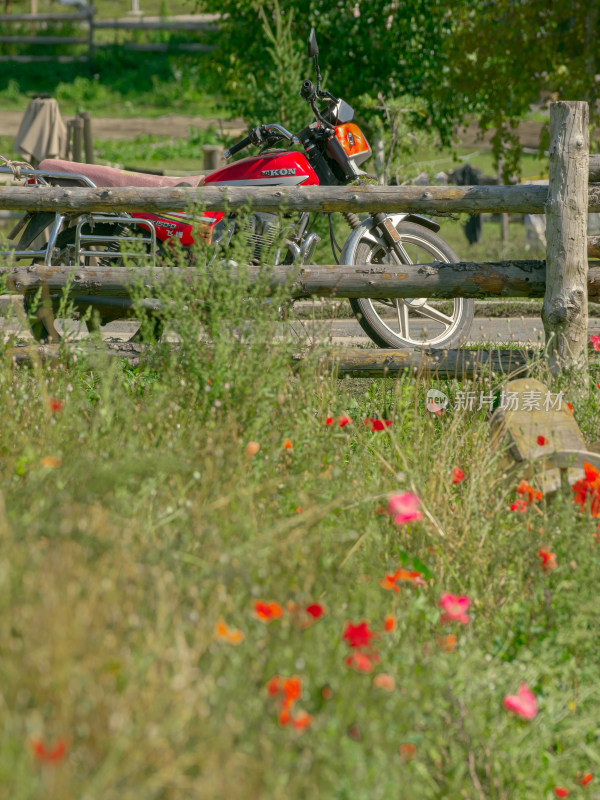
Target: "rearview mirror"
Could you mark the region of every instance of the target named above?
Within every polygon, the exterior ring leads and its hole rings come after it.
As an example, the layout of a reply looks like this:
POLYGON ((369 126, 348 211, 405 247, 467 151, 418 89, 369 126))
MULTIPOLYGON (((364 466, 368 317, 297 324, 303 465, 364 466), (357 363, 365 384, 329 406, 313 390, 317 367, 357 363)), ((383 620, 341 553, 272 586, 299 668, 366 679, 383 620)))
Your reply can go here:
POLYGON ((316 38, 315 29, 311 27, 308 43, 308 57, 311 58, 318 56, 319 50, 316 38))

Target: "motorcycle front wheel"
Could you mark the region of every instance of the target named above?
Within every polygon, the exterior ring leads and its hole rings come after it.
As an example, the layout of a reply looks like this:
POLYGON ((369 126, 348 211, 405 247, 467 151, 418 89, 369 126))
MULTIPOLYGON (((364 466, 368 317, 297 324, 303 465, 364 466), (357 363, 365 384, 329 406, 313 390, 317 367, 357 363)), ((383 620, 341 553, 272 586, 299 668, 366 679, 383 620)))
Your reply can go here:
MULTIPOLYGON (((440 307, 440 301, 434 306, 428 298, 392 299, 376 300, 363 298, 350 300, 352 310, 365 333, 380 347, 412 349, 422 348, 453 349, 463 345, 467 338, 474 318, 474 300, 455 298, 448 302, 452 304, 450 309, 440 307)), ((401 221, 394 226, 400 236, 403 255, 401 260, 378 235, 368 236, 358 242, 347 264, 396 264, 427 263, 434 261, 451 262, 459 261, 457 254, 442 238, 429 229, 415 223, 401 221)))

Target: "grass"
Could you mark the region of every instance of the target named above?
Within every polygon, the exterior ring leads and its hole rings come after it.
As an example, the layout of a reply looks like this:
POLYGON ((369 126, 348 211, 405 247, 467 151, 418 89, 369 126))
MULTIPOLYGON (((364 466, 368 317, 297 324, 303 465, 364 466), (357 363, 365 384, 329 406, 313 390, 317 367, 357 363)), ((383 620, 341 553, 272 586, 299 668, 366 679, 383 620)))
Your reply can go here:
MULTIPOLYGON (((99 354, 73 362, 16 368, 7 357, 0 360, 0 402, 5 415, 0 435, 0 681, 1 691, 0 798, 234 798, 445 798, 454 797, 551 798, 554 786, 566 786, 578 797, 577 776, 598 771, 598 614, 592 587, 600 581, 600 553, 593 535, 598 521, 577 509, 568 491, 535 503, 523 514, 510 511, 519 475, 508 476, 501 454, 490 449, 486 413, 450 411, 439 417, 424 410, 425 394, 434 385, 456 400, 458 390, 500 392, 501 378, 481 377, 476 384, 405 376, 396 381, 335 380, 320 371, 317 352, 295 374, 289 367, 292 346, 271 344, 278 302, 248 301, 243 286, 224 274, 209 286, 201 272, 191 291, 173 282, 163 294, 169 324, 176 327, 183 343, 176 354, 158 345, 138 370, 99 354), (367 673, 347 667, 346 625, 367 622, 374 633, 367 673), (384 512, 388 495, 409 490, 419 495, 423 519, 399 526, 384 512), (537 698, 539 713, 528 722, 507 714, 501 703, 525 681, 537 698), (470 597, 469 624, 442 624, 437 601, 445 591, 470 597), (300 695, 291 708, 294 723, 281 724, 282 696, 266 689, 275 676, 300 679, 300 695), (418 570, 425 585, 402 584, 397 594, 379 583, 400 568, 418 570), (281 615, 265 622, 255 615, 257 600, 281 607, 281 615), (539 548, 555 553, 558 568, 547 575, 540 567, 539 548), (368 417, 392 420, 392 426, 373 434, 362 422, 368 417), (198 345, 199 325, 211 335, 212 346, 198 345), (451 484, 455 465, 467 474, 461 484, 451 484), (316 603, 325 611, 317 620, 305 610, 316 603), (342 428, 335 424, 340 414, 354 421, 342 428), (396 626, 388 632, 383 622, 391 614, 396 626)), ((589 391, 569 376, 550 385, 565 390, 588 442, 600 438, 598 373, 592 365, 589 391)))

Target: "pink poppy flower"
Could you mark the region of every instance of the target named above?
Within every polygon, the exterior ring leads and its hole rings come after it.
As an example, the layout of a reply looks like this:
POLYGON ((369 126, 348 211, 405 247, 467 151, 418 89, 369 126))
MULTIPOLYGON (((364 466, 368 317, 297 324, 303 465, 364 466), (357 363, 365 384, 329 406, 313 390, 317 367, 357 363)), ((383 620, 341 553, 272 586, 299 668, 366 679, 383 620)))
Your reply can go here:
POLYGON ((422 518, 422 513, 417 510, 420 501, 416 495, 410 492, 406 492, 402 494, 395 494, 390 496, 388 504, 388 512, 393 518, 394 523, 399 525, 418 520, 422 518))
POLYGON ((442 595, 438 604, 443 612, 440 618, 440 622, 444 624, 453 621, 457 621, 463 624, 469 624, 470 620, 466 613, 470 605, 470 598, 463 596, 456 596, 450 593, 446 593, 442 595))
POLYGON ((517 694, 505 696, 503 700, 503 704, 505 709, 514 713, 524 719, 531 720, 537 715, 537 703, 534 694, 530 691, 525 683, 522 683, 517 694))

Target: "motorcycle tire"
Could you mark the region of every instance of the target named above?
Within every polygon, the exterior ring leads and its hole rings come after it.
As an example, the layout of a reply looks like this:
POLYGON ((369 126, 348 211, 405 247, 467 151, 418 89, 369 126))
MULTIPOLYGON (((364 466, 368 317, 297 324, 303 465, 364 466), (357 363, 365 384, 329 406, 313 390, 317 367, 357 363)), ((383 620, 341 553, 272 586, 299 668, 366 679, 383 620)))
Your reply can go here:
MULTIPOLYGON (((376 300, 361 298, 350 300, 351 307, 362 329, 379 347, 409 349, 456 349, 467 340, 474 317, 474 300, 454 297, 451 314, 446 314, 431 304, 427 298, 376 300)), ((369 264, 426 263, 434 261, 457 262, 459 258, 453 249, 439 236, 431 230, 415 223, 401 221, 395 226, 400 237, 406 258, 401 261, 384 245, 369 238, 360 241, 354 250, 349 264, 369 264)))

